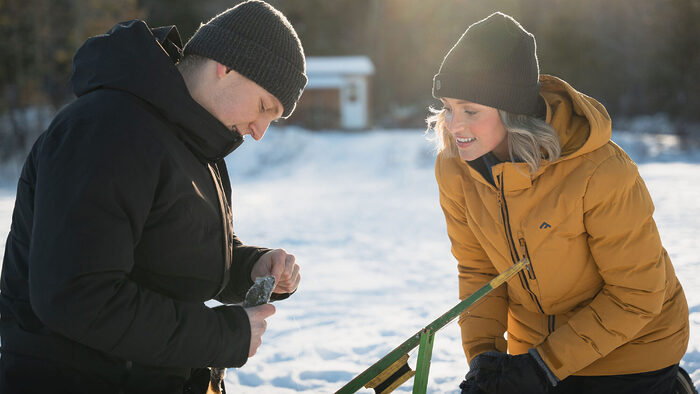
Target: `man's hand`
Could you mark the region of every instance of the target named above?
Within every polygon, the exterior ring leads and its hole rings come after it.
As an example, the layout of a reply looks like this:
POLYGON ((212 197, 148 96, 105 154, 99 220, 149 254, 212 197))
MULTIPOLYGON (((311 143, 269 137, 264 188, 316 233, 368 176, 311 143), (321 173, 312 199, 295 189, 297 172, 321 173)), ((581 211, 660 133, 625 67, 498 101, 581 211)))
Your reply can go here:
POLYGON ((477 355, 470 363, 470 370, 463 385, 463 393, 470 393, 507 394, 511 393, 534 394, 542 394, 547 393, 550 386, 546 376, 546 372, 541 369, 537 362, 530 354, 510 355, 494 351, 477 355))
POLYGON ((263 254, 254 265, 251 274, 251 278, 253 281, 258 277, 273 275, 276 280, 276 286, 273 292, 278 294, 291 293, 296 290, 300 282, 300 269, 299 265, 295 263, 295 259, 294 255, 286 253, 283 249, 274 249, 263 254))
POLYGON ((275 307, 271 304, 264 304, 259 306, 254 307, 244 308, 247 314, 250 322, 251 333, 251 337, 248 357, 252 357, 257 351, 257 350, 262 343, 262 337, 267 327, 267 323, 265 319, 275 313, 275 307))

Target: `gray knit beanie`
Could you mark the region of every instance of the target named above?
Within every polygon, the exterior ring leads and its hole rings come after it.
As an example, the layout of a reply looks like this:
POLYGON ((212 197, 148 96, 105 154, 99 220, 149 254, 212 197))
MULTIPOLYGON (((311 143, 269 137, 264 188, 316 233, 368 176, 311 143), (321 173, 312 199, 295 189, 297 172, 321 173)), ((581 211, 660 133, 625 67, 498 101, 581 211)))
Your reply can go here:
POLYGON ((541 115, 544 110, 544 103, 539 94, 539 68, 536 53, 536 44, 534 36, 525 30, 513 17, 497 12, 469 26, 445 57, 438 72, 433 78, 433 94, 434 98, 447 97, 465 100, 500 109, 513 113, 535 116, 541 115))
POLYGON ((283 105, 283 117, 287 118, 293 111, 307 82, 304 52, 300 41, 293 27, 282 13, 267 3, 259 0, 251 0, 242 3, 223 12, 201 26, 183 48, 185 56, 189 54, 202 56, 216 61, 232 69, 258 84, 278 99, 283 105))

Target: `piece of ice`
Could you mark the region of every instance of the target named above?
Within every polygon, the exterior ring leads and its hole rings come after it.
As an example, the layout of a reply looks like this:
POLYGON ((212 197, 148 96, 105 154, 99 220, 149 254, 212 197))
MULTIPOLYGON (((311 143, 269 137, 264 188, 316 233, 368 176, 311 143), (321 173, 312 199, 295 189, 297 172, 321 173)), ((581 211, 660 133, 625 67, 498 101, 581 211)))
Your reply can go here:
POLYGON ((256 278, 255 282, 246 294, 245 300, 242 305, 244 307, 249 307, 261 305, 269 302, 273 290, 275 285, 275 277, 269 274, 268 276, 256 278))

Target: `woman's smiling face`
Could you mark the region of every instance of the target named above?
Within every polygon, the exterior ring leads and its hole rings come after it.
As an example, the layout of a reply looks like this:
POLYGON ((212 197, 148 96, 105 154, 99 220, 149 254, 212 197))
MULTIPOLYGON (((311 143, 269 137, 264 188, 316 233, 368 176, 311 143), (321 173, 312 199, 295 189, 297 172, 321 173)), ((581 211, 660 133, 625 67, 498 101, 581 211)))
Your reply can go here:
POLYGON ((506 136, 507 132, 501 120, 497 109, 468 101, 450 98, 440 98, 444 106, 445 128, 453 136, 461 158, 468 161, 474 160, 492 151, 499 160, 506 160, 509 156, 508 144, 506 136))

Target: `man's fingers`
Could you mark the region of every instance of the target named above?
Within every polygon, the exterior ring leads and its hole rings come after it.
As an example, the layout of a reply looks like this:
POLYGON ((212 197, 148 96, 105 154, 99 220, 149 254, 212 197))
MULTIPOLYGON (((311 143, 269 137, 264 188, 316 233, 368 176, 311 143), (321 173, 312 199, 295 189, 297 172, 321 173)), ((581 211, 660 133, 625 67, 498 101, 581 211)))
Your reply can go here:
POLYGON ((300 270, 298 265, 296 265, 290 278, 287 280, 280 282, 276 287, 274 292, 278 293, 290 293, 294 291, 298 288, 300 281, 300 270))
POLYGON ((289 293, 297 288, 300 281, 300 268, 299 266, 295 264, 291 275, 289 279, 285 284, 286 289, 289 293))
POLYGON ((300 269, 294 255, 288 253, 282 249, 275 249, 269 251, 260 258, 258 263, 255 265, 251 274, 251 279, 254 280, 259 276, 270 275, 274 275, 276 285, 274 291, 275 293, 288 292, 295 290, 299 282, 298 275, 300 269))
POLYGON ((248 358, 252 357, 256 354, 257 350, 262 343, 262 341, 261 339, 253 340, 251 337, 251 341, 249 349, 249 353, 248 358))
POLYGON ((283 249, 276 249, 271 256, 271 273, 275 278, 277 283, 282 279, 284 274, 286 262, 286 258, 287 254, 283 249))
POLYGON ((292 274, 294 270, 295 262, 295 256, 290 254, 287 254, 285 258, 285 262, 284 273, 285 273, 287 277, 291 277, 292 274))
POLYGON ((296 281, 300 275, 300 267, 298 264, 294 264, 293 266, 291 278, 295 279, 296 281))
POLYGON ((249 309, 254 309, 254 313, 256 314, 258 318, 262 319, 266 319, 268 317, 272 315, 276 312, 276 309, 274 305, 270 304, 265 304, 254 307, 249 309))
POLYGON ((291 278, 292 280, 294 276, 295 265, 298 268, 298 266, 295 262, 295 258, 293 255, 287 254, 285 258, 284 265, 284 269, 280 277, 278 282, 284 283, 285 282, 289 282, 291 278))
POLYGON ((251 337, 248 357, 252 357, 256 353, 258 348, 262 343, 262 336, 267 328, 267 322, 265 319, 275 313, 275 307, 270 304, 264 304, 262 305, 253 307, 245 308, 245 310, 249 317, 251 332, 251 337))
POLYGON ((276 287, 276 289, 289 287, 296 280, 296 276, 298 275, 299 270, 297 269, 292 268, 291 272, 287 273, 285 273, 278 283, 276 287))
POLYGON ((288 292, 292 292, 296 290, 298 287, 300 283, 300 279, 301 277, 297 269, 297 274, 295 278, 295 280, 288 292))
POLYGON ((251 325, 252 326, 264 321, 264 320, 272 315, 276 312, 275 306, 271 304, 265 304, 257 306, 244 308, 248 315, 251 325))

